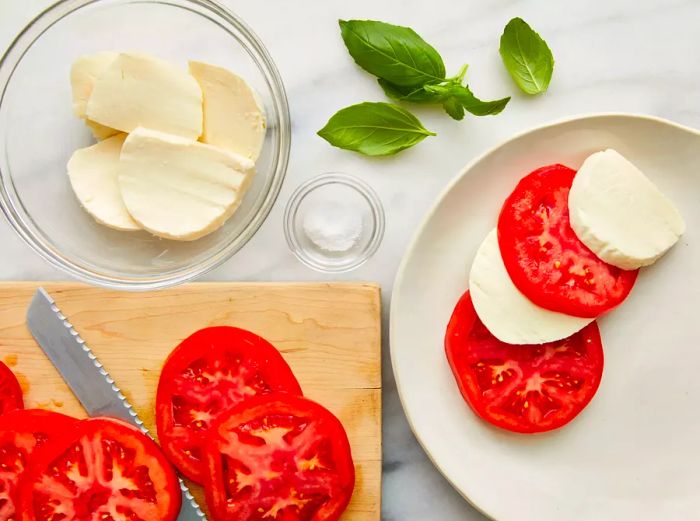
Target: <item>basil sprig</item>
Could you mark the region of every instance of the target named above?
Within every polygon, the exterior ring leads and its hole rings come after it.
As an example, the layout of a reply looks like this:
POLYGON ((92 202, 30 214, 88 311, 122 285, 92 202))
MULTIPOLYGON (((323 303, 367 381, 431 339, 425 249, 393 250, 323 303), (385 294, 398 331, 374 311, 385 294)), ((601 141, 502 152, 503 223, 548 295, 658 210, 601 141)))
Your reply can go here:
POLYGON ((484 102, 475 97, 468 88, 462 84, 467 68, 466 64, 454 77, 446 77, 444 62, 438 52, 412 29, 372 20, 340 20, 341 35, 350 54, 358 65, 378 78, 379 84, 389 98, 405 102, 441 104, 447 113, 455 119, 460 120, 464 117, 465 110, 477 116, 497 114, 504 108, 510 98, 484 102))
MULTIPOLYGON (((467 112, 476 116, 496 115, 503 111, 511 97, 487 101, 479 99, 464 82, 467 66, 463 66, 455 76, 447 77, 444 61, 437 51, 411 28, 370 20, 339 20, 341 35, 348 51, 358 66, 377 77, 379 85, 389 99, 401 102, 441 105, 447 114, 455 120, 462 120, 467 112)), ((318 133, 332 145, 371 156, 390 155, 410 147, 435 134, 425 129, 418 119, 409 112, 395 104, 366 102, 339 110, 318 133)), ((529 94, 537 94, 547 90, 553 71, 554 59, 545 41, 520 18, 514 18, 506 26, 500 42, 500 53, 507 70, 521 90, 529 94)))
POLYGON ((427 84, 417 88, 413 87, 407 88, 394 85, 382 79, 377 80, 387 96, 398 101, 404 101, 418 103, 440 103, 448 114, 454 119, 459 120, 463 119, 465 111, 477 116, 495 115, 501 112, 510 101, 510 97, 503 98, 498 100, 486 101, 481 100, 474 95, 467 85, 462 85, 462 79, 466 70, 466 65, 457 77, 448 79, 438 84, 427 84))
MULTIPOLYGON (((463 82, 467 67, 463 66, 457 75, 447 78, 444 62, 437 50, 420 37, 413 29, 372 20, 339 20, 341 35, 348 51, 358 66, 377 77, 380 86, 389 98, 403 102, 440 104, 453 119, 462 120, 466 112, 479 116, 497 114, 506 106, 510 98, 491 101, 483 101, 477 98, 463 82)), ((418 119, 409 112, 397 105, 386 103, 362 103, 342 109, 335 114, 318 134, 334 146, 359 152, 366 155, 391 155, 414 145, 427 137, 435 134, 425 129, 418 119)))

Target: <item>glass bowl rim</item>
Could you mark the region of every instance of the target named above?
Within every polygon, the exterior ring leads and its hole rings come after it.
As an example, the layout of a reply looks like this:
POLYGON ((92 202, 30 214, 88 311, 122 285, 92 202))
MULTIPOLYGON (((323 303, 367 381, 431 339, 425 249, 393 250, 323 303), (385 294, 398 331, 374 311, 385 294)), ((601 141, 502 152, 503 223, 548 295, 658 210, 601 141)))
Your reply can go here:
POLYGON ((294 191, 285 208, 284 215, 284 229, 285 237, 288 247, 298 260, 308 267, 320 272, 333 273, 345 273, 356 269, 365 263, 375 254, 381 243, 385 232, 385 212, 381 201, 375 190, 368 183, 357 177, 341 172, 327 172, 316 176, 304 182, 294 191), (330 184, 339 184, 353 189, 363 197, 371 210, 373 225, 369 242, 360 254, 351 262, 337 266, 328 265, 317 261, 306 254, 297 237, 295 226, 296 213, 304 199, 312 192, 330 184))
MULTIPOLYGON (((44 236, 35 233, 26 220, 31 220, 13 201, 12 193, 17 194, 11 174, 0 169, 0 208, 15 232, 31 249, 50 264, 82 282, 110 289, 137 291, 147 291, 175 286, 197 278, 218 267, 242 248, 260 228, 270 213, 278 197, 286 175, 291 147, 291 127, 289 105, 281 76, 273 60, 262 41, 243 20, 226 7, 214 0, 124 0, 125 3, 152 4, 184 8, 200 16, 208 16, 185 6, 199 7, 215 18, 214 22, 231 34, 231 27, 243 38, 241 43, 258 68, 268 84, 275 113, 278 119, 277 153, 272 162, 270 184, 259 207, 239 234, 227 240, 211 255, 196 264, 190 264, 167 273, 142 276, 134 276, 102 273, 87 266, 77 264, 64 255, 44 236), (222 20, 228 27, 222 26, 222 20)), ((89 5, 103 3, 114 3, 114 0, 59 0, 38 14, 15 37, 0 58, 0 102, 1 106, 15 70, 34 43, 48 30, 67 16, 89 5)))

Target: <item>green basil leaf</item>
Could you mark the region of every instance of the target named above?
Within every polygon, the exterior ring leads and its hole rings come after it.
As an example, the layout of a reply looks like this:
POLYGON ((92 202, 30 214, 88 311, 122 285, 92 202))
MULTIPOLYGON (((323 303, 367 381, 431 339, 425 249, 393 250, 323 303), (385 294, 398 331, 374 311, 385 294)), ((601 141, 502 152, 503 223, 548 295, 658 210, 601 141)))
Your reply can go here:
POLYGON ((501 113, 510 100, 510 96, 498 100, 486 101, 481 100, 474 95, 468 86, 456 85, 452 85, 450 89, 449 94, 457 99, 467 111, 474 115, 478 116, 495 115, 501 113))
POLYGON ((465 112, 464 108, 457 98, 449 97, 443 103, 443 107, 447 114, 451 117, 456 120, 461 120, 464 118, 465 112))
POLYGON ((454 104, 450 100, 454 100, 459 103, 462 107, 472 114, 478 116, 495 115, 500 113, 510 101, 510 97, 503 98, 498 100, 488 101, 484 101, 477 98, 471 91, 467 85, 452 84, 435 86, 431 85, 424 86, 424 89, 429 92, 441 97, 445 110, 454 118, 453 114, 448 110, 447 102, 450 101, 450 105, 454 104))
POLYGON ((522 18, 514 18, 506 26, 500 41, 500 54, 507 70, 520 89, 524 92, 531 95, 538 94, 546 91, 551 79, 554 67, 554 59, 552 53, 547 44, 522 18))
POLYGON ((445 65, 439 53, 410 28, 369 20, 354 20, 346 21, 340 20, 341 35, 350 54, 358 65, 370 73, 395 85, 404 86, 419 86, 444 80, 445 76, 445 65))
POLYGON ((417 118, 407 111, 396 105, 379 102, 365 102, 342 109, 332 116, 328 122, 317 134, 334 146, 345 149, 356 151, 369 156, 379 156, 390 155, 415 145, 427 137, 436 135, 425 129, 417 118))
POLYGON ((378 82, 386 95, 390 98, 399 101, 404 101, 416 103, 427 103, 440 102, 441 96, 432 92, 426 91, 423 86, 419 87, 412 86, 408 87, 395 85, 379 77, 378 82))

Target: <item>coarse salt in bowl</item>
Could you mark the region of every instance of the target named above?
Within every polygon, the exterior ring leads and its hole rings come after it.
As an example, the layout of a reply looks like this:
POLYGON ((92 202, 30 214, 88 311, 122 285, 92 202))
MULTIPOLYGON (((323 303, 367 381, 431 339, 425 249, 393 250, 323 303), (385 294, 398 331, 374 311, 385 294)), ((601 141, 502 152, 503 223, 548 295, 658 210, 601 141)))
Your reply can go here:
POLYGON ((342 173, 325 173, 302 184, 293 194, 285 209, 284 224, 285 235, 289 248, 302 263, 318 271, 329 272, 348 272, 364 264, 377 250, 383 237, 385 225, 385 215, 380 199, 371 187, 359 179, 342 173))

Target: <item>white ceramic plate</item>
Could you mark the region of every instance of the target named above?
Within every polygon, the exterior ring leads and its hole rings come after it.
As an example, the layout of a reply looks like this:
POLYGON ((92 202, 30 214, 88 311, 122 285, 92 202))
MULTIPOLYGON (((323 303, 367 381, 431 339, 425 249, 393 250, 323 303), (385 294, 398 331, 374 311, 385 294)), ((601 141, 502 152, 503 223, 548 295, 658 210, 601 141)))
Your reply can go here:
POLYGON ((484 513, 497 521, 677 521, 700 518, 700 318, 697 311, 700 301, 700 133, 662 120, 632 115, 594 115, 552 124, 517 136, 472 162, 449 186, 425 220, 405 256, 395 284, 391 314, 391 353, 394 372, 404 409, 417 438, 440 471, 467 500, 484 513), (677 204, 689 230, 673 250, 653 266, 642 271, 628 301, 599 321, 605 353, 605 367, 601 386, 591 403, 574 421, 557 431, 539 435, 518 435, 496 429, 476 418, 461 397, 443 352, 443 335, 454 304, 467 286, 469 266, 482 239, 494 227, 502 203, 520 178, 538 166, 559 162, 577 169, 588 154, 613 147, 634 162, 677 204))

